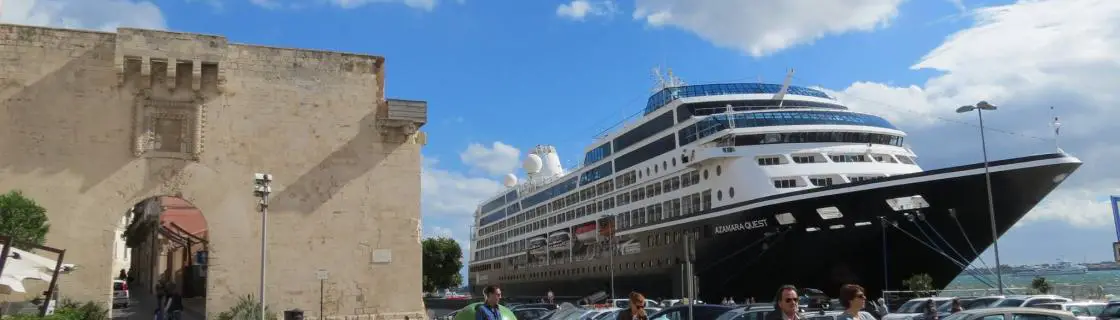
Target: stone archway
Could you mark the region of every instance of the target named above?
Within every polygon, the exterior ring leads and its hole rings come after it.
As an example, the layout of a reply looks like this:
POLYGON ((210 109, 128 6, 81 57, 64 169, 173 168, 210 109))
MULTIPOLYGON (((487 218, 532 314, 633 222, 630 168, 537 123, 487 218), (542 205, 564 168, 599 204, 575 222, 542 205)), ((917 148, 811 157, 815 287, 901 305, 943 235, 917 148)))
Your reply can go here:
POLYGON ((0 24, 0 34, 15 35, 0 42, 0 51, 34 52, 15 56, 0 69, 0 163, 0 191, 19 189, 45 207, 52 225, 46 245, 66 249, 66 261, 80 267, 58 281, 62 298, 110 303, 113 263, 110 258, 122 209, 154 196, 178 196, 206 214, 210 240, 206 302, 209 317, 230 307, 241 296, 258 293, 260 220, 252 190, 254 172, 267 172, 274 176, 269 217, 267 302, 272 310, 319 310, 318 270, 329 271, 324 308, 326 318, 372 315, 384 319, 422 318, 419 223, 420 149, 426 138, 417 129, 426 122, 426 102, 387 100, 384 94, 384 57, 231 44, 224 37, 121 28, 115 34, 0 24))
MULTIPOLYGON (((114 248, 127 247, 129 254, 127 273, 122 267, 119 272, 125 272, 125 279, 132 296, 129 300, 143 303, 154 301, 153 297, 160 297, 161 291, 173 291, 181 294, 188 313, 205 314, 205 304, 208 254, 209 250, 209 231, 204 213, 188 201, 174 196, 157 196, 143 200, 131 207, 126 215, 129 219, 127 227, 115 241, 114 248)), ((114 259, 121 255, 120 251, 114 250, 114 259)), ((114 304, 120 302, 114 296, 114 304)))

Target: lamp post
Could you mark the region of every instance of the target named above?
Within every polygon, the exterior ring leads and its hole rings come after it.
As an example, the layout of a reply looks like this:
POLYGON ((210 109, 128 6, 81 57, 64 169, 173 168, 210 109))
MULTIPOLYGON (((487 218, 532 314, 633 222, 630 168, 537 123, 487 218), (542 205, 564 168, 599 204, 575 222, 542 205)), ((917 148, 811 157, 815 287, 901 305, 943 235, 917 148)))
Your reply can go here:
POLYGON ((254 173, 254 196, 260 198, 259 205, 259 209, 261 212, 261 243, 259 297, 260 320, 266 320, 266 278, 267 244, 267 232, 268 202, 271 189, 272 175, 265 173, 254 173))
POLYGON ((958 113, 967 113, 975 110, 979 118, 984 168, 989 214, 995 259, 998 291, 1000 295, 1004 294, 998 242, 998 236, 990 176, 988 156, 986 150, 986 143, 983 119, 983 111, 992 111, 997 110, 996 106, 990 104, 986 101, 981 101, 973 105, 967 105, 959 107, 956 111, 958 113))
POLYGON ((608 239, 609 248, 610 252, 610 258, 609 262, 610 268, 610 289, 611 299, 615 299, 615 271, 614 259, 616 247, 615 238, 616 240, 617 220, 617 215, 605 214, 601 217, 606 218, 611 218, 612 220, 611 228, 610 233, 610 239, 608 239))

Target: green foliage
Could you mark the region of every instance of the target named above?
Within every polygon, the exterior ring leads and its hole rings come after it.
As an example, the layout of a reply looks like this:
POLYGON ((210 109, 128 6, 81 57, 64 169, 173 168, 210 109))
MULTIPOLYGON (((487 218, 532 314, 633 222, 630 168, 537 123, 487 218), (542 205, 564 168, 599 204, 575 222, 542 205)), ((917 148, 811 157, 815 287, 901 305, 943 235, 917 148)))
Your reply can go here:
POLYGON ((916 274, 907 279, 903 281, 903 285, 910 290, 915 292, 921 295, 932 293, 933 289, 933 280, 931 276, 922 272, 921 274, 916 274))
POLYGON ((33 200, 24 196, 20 190, 13 190, 0 196, 0 235, 6 235, 12 237, 15 242, 14 247, 25 249, 30 249, 29 244, 40 245, 44 244, 50 227, 46 213, 46 209, 39 205, 33 200))
MULTIPOLYGON (((220 320, 260 320, 261 310, 259 302, 251 295, 245 295, 247 296, 240 297, 236 304, 228 310, 218 314, 217 319, 220 320)), ((267 320, 275 320, 279 318, 276 313, 265 306, 265 312, 267 320)))
POLYGON ((104 305, 91 302, 82 303, 68 300, 61 302, 52 315, 40 319, 37 314, 23 314, 8 316, 3 319, 7 320, 110 320, 110 311, 104 307, 104 305))
POLYGON ((1047 294, 1052 291, 1052 287, 1050 283, 1043 277, 1037 277, 1032 280, 1031 287, 1033 289, 1041 294, 1047 294))
POLYGON ((422 240, 422 258, 423 290, 430 292, 440 289, 459 287, 462 283, 462 278, 459 271, 463 268, 462 259, 462 249, 456 241, 447 237, 436 237, 422 240))

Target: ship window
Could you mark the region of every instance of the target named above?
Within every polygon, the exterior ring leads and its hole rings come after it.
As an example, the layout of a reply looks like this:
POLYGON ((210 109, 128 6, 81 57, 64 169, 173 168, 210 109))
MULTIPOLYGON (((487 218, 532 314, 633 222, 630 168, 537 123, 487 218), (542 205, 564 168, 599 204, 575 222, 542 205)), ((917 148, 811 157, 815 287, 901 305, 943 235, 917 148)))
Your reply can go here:
POLYGON ((829 158, 834 162, 871 162, 866 155, 858 154, 860 155, 830 155, 829 158))
POLYGON ((815 186, 822 187, 830 186, 833 185, 833 179, 831 178, 810 178, 810 182, 815 186))
POLYGON ((781 164, 780 158, 778 157, 758 157, 757 160, 759 165, 777 165, 781 164))
POLYGON ((677 165, 676 159, 675 157, 671 159, 671 162, 674 167, 677 165))
POLYGON ((929 203, 920 194, 911 196, 888 199, 886 201, 889 206, 895 211, 915 210, 930 207, 929 203))
POLYGON ((722 201, 723 195, 722 191, 720 190, 718 190, 716 196, 716 200, 718 201, 722 201))
POLYGON ((839 218, 843 217, 843 215, 837 207, 823 207, 816 210, 818 214, 823 220, 827 220, 839 218))
POLYGON ((775 188, 794 188, 798 186, 797 181, 796 179, 775 179, 777 180, 773 180, 773 181, 775 188))
POLYGON ((786 225, 790 224, 798 222, 797 221, 793 215, 794 214, 786 212, 788 213, 782 213, 775 216, 775 218, 781 226, 782 225, 786 225))
POLYGON ((711 199, 712 198, 711 191, 710 189, 703 191, 700 196, 702 205, 702 210, 706 211, 711 209, 712 202, 711 199))
POLYGON ((717 165, 716 171, 716 175, 719 176, 721 175, 722 170, 720 165, 717 165))
POLYGON ((666 161, 663 160, 662 167, 663 170, 667 170, 668 165, 666 161))
POLYGON ((735 194, 735 189, 732 187, 730 187, 729 190, 729 198, 733 199, 735 194))
POLYGON ((854 225, 854 226, 859 227, 871 225, 871 222, 866 221, 862 221, 860 222, 856 222, 854 225))
POLYGON ((797 163, 815 163, 816 157, 810 155, 808 156, 794 156, 792 157, 794 162, 797 163))
POLYGON ((915 164, 911 158, 907 156, 898 155, 897 157, 900 162, 906 164, 915 164))
POLYGON ((708 170, 706 168, 703 172, 703 178, 704 180, 708 180, 709 176, 708 170))

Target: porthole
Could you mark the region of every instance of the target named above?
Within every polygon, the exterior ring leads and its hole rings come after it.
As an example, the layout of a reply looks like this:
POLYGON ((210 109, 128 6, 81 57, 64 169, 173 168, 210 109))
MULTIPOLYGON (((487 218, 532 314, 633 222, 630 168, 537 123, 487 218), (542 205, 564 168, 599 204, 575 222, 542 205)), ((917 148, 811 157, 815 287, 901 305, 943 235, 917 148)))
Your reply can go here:
POLYGON ((721 190, 717 190, 717 197, 716 197, 718 201, 722 201, 722 192, 721 190))
POLYGON ((677 165, 677 162, 675 157, 671 159, 671 162, 674 167, 677 165))
POLYGON ((703 176, 704 180, 707 180, 709 178, 709 174, 707 169, 706 168, 703 172, 703 176))
POLYGON ((650 174, 650 168, 647 167, 645 170, 647 171, 645 172, 647 176, 650 174))
POLYGON ((734 198, 735 192, 734 188, 732 187, 730 187, 729 190, 729 198, 734 198))
POLYGON ((716 171, 716 175, 719 176, 721 175, 721 166, 717 165, 716 171))
POLYGON ((654 169, 654 173, 658 173, 659 169, 659 166, 658 168, 655 164, 653 168, 654 169))

